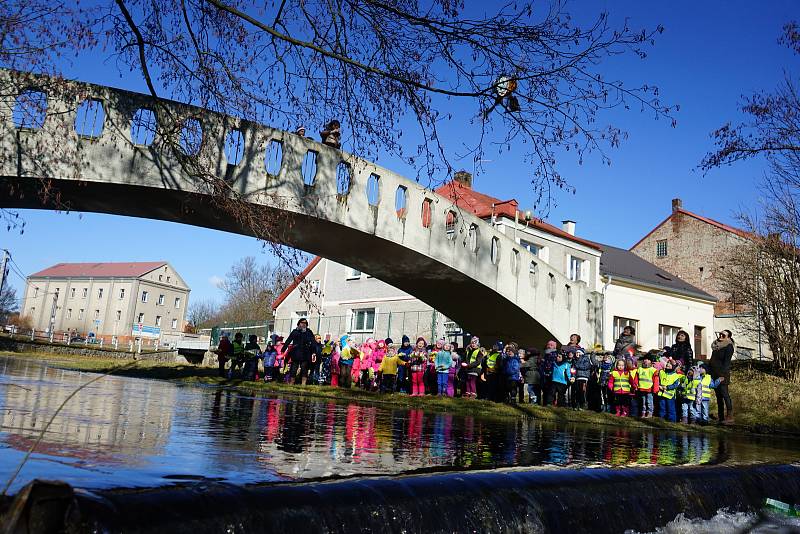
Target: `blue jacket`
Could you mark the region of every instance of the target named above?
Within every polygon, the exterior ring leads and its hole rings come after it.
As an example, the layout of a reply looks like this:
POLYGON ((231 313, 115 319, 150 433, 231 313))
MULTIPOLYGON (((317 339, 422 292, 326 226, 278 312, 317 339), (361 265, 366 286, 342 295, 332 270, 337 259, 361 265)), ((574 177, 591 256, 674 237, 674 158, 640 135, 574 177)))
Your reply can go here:
POLYGON ((277 352, 274 348, 266 348, 263 354, 263 362, 265 367, 274 367, 275 363, 277 352))
POLYGON ((435 363, 436 371, 441 373, 448 372, 453 363, 452 353, 449 351, 441 350, 437 352, 435 359, 435 363))
POLYGON ((520 370, 521 366, 521 362, 519 356, 515 354, 511 356, 506 356, 505 361, 504 370, 506 375, 509 380, 513 380, 518 381, 521 377, 520 370))
POLYGON ((561 364, 555 363, 553 367, 553 374, 552 378, 553 382, 569 385, 569 379, 571 375, 571 364, 564 360, 561 364))

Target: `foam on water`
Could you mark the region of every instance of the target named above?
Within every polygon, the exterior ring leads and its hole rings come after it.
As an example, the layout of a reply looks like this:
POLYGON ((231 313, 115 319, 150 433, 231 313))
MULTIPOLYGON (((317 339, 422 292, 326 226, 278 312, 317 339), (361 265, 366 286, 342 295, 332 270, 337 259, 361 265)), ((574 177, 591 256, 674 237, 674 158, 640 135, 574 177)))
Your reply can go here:
MULTIPOLYGON (((781 516, 767 512, 762 514, 732 511, 727 509, 720 509, 711 519, 689 518, 682 513, 663 527, 659 527, 647 534, 738 534, 742 533, 761 534, 793 534, 800 533, 800 519, 781 516)), ((628 530, 625 534, 646 534, 637 531, 628 530)))

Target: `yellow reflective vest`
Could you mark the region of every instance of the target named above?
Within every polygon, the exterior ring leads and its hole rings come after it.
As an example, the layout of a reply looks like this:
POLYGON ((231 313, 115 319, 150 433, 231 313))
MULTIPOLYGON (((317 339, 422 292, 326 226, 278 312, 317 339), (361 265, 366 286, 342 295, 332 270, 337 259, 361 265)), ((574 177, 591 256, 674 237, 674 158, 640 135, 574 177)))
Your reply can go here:
POLYGON ((667 390, 666 388, 674 384, 680 380, 683 375, 681 375, 676 372, 668 373, 664 370, 659 371, 659 379, 660 387, 659 396, 668 399, 672 399, 675 397, 677 389, 667 390))
POLYGON ((615 370, 610 373, 613 378, 613 392, 631 393, 630 375, 628 372, 624 372, 620 373, 619 371, 615 370))
POLYGON ((497 370, 497 360, 499 356, 499 353, 493 351, 487 355, 486 360, 486 365, 488 372, 493 373, 497 370))
POLYGON ((638 369, 638 389, 641 391, 648 392, 652 391, 652 389, 654 382, 653 378, 656 372, 656 369, 652 367, 646 368, 643 367, 638 369))
POLYGON ((711 397, 711 384, 712 380, 710 375, 706 374, 699 378, 693 378, 688 384, 686 395, 686 398, 691 401, 694 401, 696 397, 696 390, 699 384, 702 383, 703 389, 703 398, 708 401, 711 397))

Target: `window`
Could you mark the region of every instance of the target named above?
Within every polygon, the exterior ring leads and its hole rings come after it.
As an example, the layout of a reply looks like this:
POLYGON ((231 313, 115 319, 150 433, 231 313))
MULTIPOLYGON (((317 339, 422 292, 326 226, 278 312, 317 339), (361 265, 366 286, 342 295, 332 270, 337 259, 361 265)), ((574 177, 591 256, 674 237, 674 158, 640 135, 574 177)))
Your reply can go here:
POLYGON ((177 330, 178 328, 178 320, 177 318, 173 318, 171 323, 171 327, 173 330, 177 330))
POLYGON ((141 300, 141 302, 145 303, 148 302, 148 298, 149 296, 147 291, 142 291, 141 300))
POLYGON ((272 176, 276 176, 279 174, 282 164, 283 155, 282 142, 272 139, 267 146, 265 160, 265 165, 267 173, 272 176))
POLYGON ((84 309, 79 309, 78 315, 78 319, 81 320, 83 319, 84 311, 84 309))
POLYGON ((395 201, 395 210, 398 218, 402 219, 405 217, 407 209, 407 188, 402 185, 397 188, 396 192, 395 201))
POLYGON ((120 321, 122 316, 121 313, 122 313, 121 310, 117 310, 116 313, 116 320, 119 321, 120 321))
POLYGON ((668 347, 672 346, 675 342, 675 339, 680 328, 678 327, 663 325, 659 324, 659 348, 668 347))
POLYGON ((99 319, 100 317, 100 310, 95 310, 94 313, 94 319, 99 319))
POLYGON ((538 265, 535 261, 531 261, 529 265, 529 279, 532 286, 534 287, 537 285, 538 273, 538 265))
POLYGON ((537 245, 528 241, 522 240, 519 241, 519 242, 521 246, 529 251, 534 255, 538 255, 540 247, 537 245))
POLYGON ((175 309, 180 309, 181 303, 181 299, 180 297, 176 297, 174 300, 174 305, 175 309))
POLYGON ((71 288, 70 293, 70 298, 74 298, 76 294, 76 290, 75 288, 71 288))
POLYGON ((294 314, 295 319, 298 320, 301 318, 305 318, 309 315, 307 310, 301 310, 299 311, 295 311, 294 314))
POLYGON ((468 230, 468 249, 473 253, 477 253, 479 246, 479 229, 476 224, 472 223, 468 230))
POLYGON ((131 138, 134 144, 140 146, 147 146, 151 145, 155 137, 157 123, 155 114, 153 110, 145 108, 140 108, 134 114, 131 126, 131 138))
POLYGON ((155 326, 159 327, 161 326, 162 316, 158 315, 157 315, 155 319, 155 326))
POLYGON ((34 287, 34 294, 33 296, 34 298, 38 297, 39 288, 38 287, 34 287))
POLYGON ((70 307, 67 311, 66 315, 67 319, 71 319, 72 317, 72 310, 70 307))
POLYGON ((120 300, 124 299, 125 295, 125 290, 126 289, 122 288, 119 293, 119 298, 120 300))
POLYGON ((304 184, 307 186, 313 186, 315 182, 317 171, 317 152, 310 150, 307 151, 303 161, 301 170, 304 184))
POLYGON ((137 322, 139 323, 143 323, 144 321, 144 313, 139 313, 138 316, 137 322))
POLYGON ((380 177, 376 174, 372 173, 369 177, 367 183, 366 194, 369 206, 377 207, 380 202, 380 177))
POLYGON ((374 308, 370 309, 353 310, 351 330, 353 332, 371 332, 374 330, 375 312, 374 308))
POLYGON ((350 190, 352 180, 351 177, 351 168, 349 164, 341 161, 337 166, 336 174, 337 178, 337 195, 342 196, 348 195, 350 190))
POLYGON ((660 258, 666 257, 668 253, 667 240, 656 240, 656 256, 660 258))
POLYGON ((496 265, 499 263, 500 255, 500 248, 499 239, 496 237, 492 237, 491 244, 490 253, 490 257, 492 264, 496 265))
POLYGON ((617 340, 622 333, 625 326, 632 326, 636 330, 636 334, 634 336, 634 341, 638 340, 637 339, 639 329, 638 325, 639 321, 634 319, 614 316, 613 321, 613 332, 614 340, 617 340))
POLYGON ((356 279, 360 278, 362 273, 358 270, 354 268, 349 268, 348 266, 346 273, 346 279, 350 280, 352 279, 356 279))
POLYGON ((82 291, 82 298, 87 298, 88 294, 88 288, 83 288, 82 291))
POLYGON ((510 257, 512 273, 516 276, 519 272, 520 260, 520 253, 517 249, 512 249, 512 253, 510 257))
POLYGON ((580 259, 573 256, 569 256, 569 261, 568 278, 573 281, 580 281, 584 280, 583 272, 584 268, 585 260, 580 259))
POLYGON ((455 232, 458 218, 456 212, 449 210, 446 216, 446 230, 447 236, 449 240, 454 240, 456 234, 455 232))
POLYGON ((157 304, 160 305, 164 305, 165 303, 165 296, 164 294, 160 294, 158 298, 157 304))
POLYGON ((98 299, 102 299, 103 298, 103 294, 104 290, 103 288, 99 288, 98 291, 98 299))

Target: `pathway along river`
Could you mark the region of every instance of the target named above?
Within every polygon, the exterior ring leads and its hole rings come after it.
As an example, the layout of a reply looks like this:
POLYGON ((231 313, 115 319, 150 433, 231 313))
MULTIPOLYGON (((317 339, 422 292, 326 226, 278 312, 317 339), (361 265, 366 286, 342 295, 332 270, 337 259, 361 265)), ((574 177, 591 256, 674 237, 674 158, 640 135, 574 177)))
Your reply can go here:
MULTIPOLYGON (((653 470, 621 470, 625 467, 721 465, 790 464, 800 459, 800 442, 769 437, 633 430, 608 426, 554 425, 527 419, 484 418, 318 400, 264 396, 255 397, 213 387, 185 386, 161 381, 109 376, 80 391, 61 411, 13 485, 12 494, 34 478, 58 479, 77 487, 101 492, 113 488, 136 488, 208 484, 226 488, 250 484, 283 487, 289 482, 332 478, 475 470, 538 472, 544 486, 562 476, 566 482, 597 471, 583 468, 613 468, 602 477, 613 478, 613 473, 646 473, 653 470)), ((0 480, 7 480, 63 400, 81 385, 98 375, 61 369, 28 359, 0 357, 0 480)), ((587 507, 597 501, 587 498, 587 507)), ((464 530, 455 524, 452 531, 464 530)))

